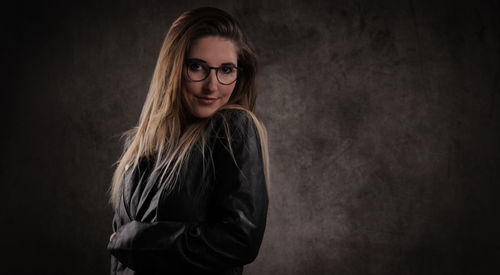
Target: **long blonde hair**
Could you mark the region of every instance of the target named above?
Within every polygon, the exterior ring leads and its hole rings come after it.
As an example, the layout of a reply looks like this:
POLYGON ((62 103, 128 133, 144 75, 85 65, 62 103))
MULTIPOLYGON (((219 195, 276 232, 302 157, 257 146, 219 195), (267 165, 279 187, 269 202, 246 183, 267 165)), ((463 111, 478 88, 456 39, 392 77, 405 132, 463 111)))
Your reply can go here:
POLYGON ((219 9, 206 7, 195 9, 184 13, 173 23, 166 36, 161 48, 147 96, 137 126, 127 131, 123 135, 126 141, 122 155, 116 163, 117 167, 112 179, 110 200, 114 207, 118 206, 121 185, 125 174, 129 169, 135 170, 141 157, 151 158, 155 159, 154 171, 163 171, 160 179, 161 185, 168 193, 174 189, 181 169, 188 158, 191 151, 196 144, 200 144, 203 152, 205 144, 208 119, 203 119, 187 124, 188 114, 182 103, 181 94, 183 90, 182 83, 182 74, 185 56, 196 39, 206 36, 213 35, 230 39, 238 48, 238 67, 242 68, 234 90, 227 104, 220 109, 239 109, 247 111, 256 125, 260 140, 266 182, 268 182, 268 167, 267 134, 264 126, 252 113, 257 95, 255 84, 255 78, 257 70, 256 56, 249 46, 238 22, 229 14, 219 9))

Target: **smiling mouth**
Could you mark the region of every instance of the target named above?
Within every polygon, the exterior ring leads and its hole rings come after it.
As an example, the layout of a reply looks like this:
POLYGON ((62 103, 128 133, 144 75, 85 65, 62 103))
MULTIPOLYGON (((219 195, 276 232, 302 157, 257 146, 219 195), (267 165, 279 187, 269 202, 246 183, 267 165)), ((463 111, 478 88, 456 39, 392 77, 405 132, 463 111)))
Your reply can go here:
POLYGON ((199 101, 204 104, 207 105, 213 104, 216 100, 217 102, 217 98, 207 97, 201 97, 195 96, 198 100, 199 101))

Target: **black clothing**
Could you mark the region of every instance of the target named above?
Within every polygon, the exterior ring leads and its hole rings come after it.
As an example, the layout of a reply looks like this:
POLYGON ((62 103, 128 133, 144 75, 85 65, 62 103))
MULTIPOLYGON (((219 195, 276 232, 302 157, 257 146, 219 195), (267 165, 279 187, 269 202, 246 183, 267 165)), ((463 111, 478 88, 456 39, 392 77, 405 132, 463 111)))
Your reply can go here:
POLYGON ((142 158, 136 170, 126 172, 121 189, 121 196, 113 221, 113 230, 116 234, 107 246, 112 255, 111 274, 242 274, 243 266, 253 261, 257 255, 262 239, 266 222, 268 199, 259 138, 253 120, 247 112, 242 110, 225 110, 211 117, 212 130, 209 135, 205 160, 200 150, 194 149, 188 159, 188 166, 181 175, 176 189, 167 195, 163 188, 158 188, 160 173, 155 173, 147 180, 151 172, 154 161, 142 158), (228 122, 230 135, 229 142, 221 122, 226 117, 228 122), (234 160, 228 150, 228 144, 232 148, 234 160))

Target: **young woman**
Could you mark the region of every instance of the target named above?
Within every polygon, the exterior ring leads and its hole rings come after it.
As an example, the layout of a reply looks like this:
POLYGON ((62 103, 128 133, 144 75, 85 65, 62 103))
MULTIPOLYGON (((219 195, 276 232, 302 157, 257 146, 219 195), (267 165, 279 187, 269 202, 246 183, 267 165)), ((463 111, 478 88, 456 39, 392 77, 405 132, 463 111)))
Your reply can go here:
POLYGON ((112 256, 111 274, 241 274, 244 265, 253 261, 257 255, 264 233, 268 205, 267 184, 268 166, 265 128, 252 112, 256 99, 255 76, 257 67, 255 55, 248 45, 239 25, 231 15, 216 8, 199 8, 182 14, 172 25, 164 41, 138 126, 125 133, 126 139, 124 150, 113 177, 111 192, 111 201, 115 210, 113 229, 108 248, 112 256))

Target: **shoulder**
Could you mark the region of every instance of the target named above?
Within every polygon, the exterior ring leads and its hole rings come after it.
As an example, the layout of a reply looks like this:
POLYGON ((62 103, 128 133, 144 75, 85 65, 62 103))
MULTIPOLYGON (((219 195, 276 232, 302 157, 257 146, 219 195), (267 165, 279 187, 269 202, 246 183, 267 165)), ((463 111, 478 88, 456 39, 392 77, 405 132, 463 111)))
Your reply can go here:
POLYGON ((227 108, 218 111, 211 119, 210 128, 211 135, 219 143, 234 146, 258 146, 260 143, 259 127, 260 123, 252 112, 241 108, 227 108))
POLYGON ((229 108, 227 109, 223 109, 217 112, 212 118, 212 125, 218 132, 222 130, 227 130, 231 133, 229 134, 238 136, 251 134, 256 132, 256 124, 257 120, 254 114, 247 110, 238 108, 229 108))
POLYGON ((252 123, 252 116, 255 116, 251 113, 252 112, 245 109, 237 108, 230 108, 226 109, 222 109, 215 113, 213 119, 218 120, 224 120, 231 124, 238 125, 236 124, 241 124, 252 123))

